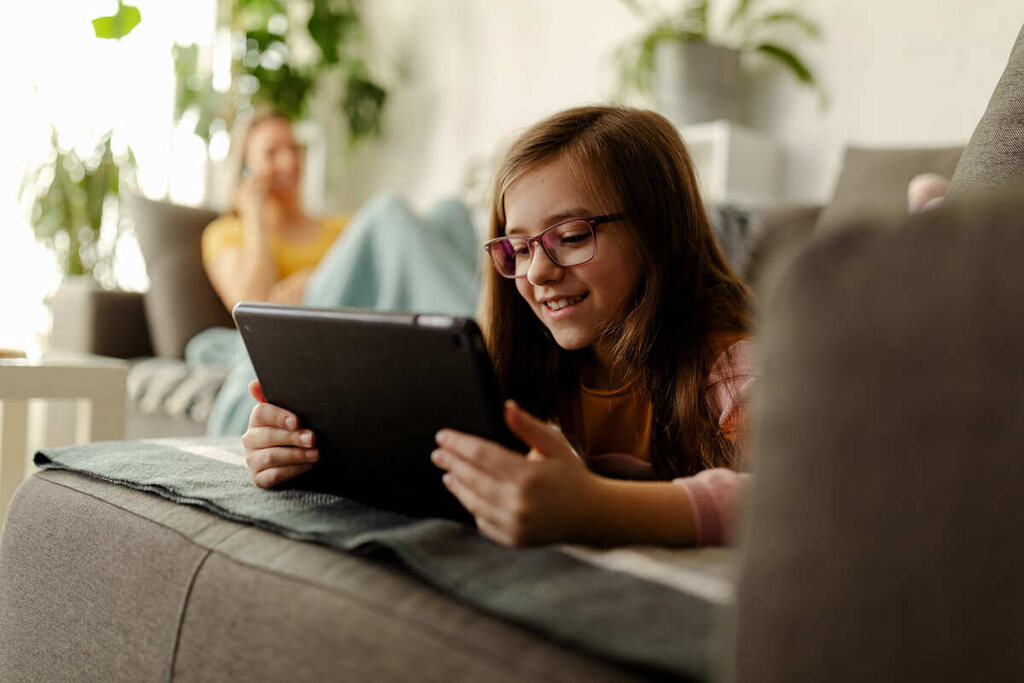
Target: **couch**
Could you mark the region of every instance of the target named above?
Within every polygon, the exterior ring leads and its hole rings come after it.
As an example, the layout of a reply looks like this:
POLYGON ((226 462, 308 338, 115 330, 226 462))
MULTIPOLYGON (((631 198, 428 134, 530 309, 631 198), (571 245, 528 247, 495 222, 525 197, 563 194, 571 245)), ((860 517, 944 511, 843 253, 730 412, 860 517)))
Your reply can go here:
MULTIPOLYGON (((949 200, 937 210, 897 219, 857 212, 832 229, 761 245, 762 307, 758 326, 760 379, 752 407, 754 473, 737 547, 725 550, 735 588, 707 642, 717 675, 738 681, 1015 680, 1024 670, 1024 595, 1016 573, 1024 554, 1021 453, 1024 449, 1024 271, 1019 266, 1024 240, 1024 30, 988 108, 957 164, 949 200)), ((48 469, 30 478, 15 495, 0 542, 0 667, 4 680, 624 680, 665 679, 664 672, 624 667, 472 610, 414 578, 400 566, 298 542, 111 482, 48 469)), ((671 551, 682 560, 700 550, 671 551)), ((695 636, 680 627, 680 644, 695 636)))

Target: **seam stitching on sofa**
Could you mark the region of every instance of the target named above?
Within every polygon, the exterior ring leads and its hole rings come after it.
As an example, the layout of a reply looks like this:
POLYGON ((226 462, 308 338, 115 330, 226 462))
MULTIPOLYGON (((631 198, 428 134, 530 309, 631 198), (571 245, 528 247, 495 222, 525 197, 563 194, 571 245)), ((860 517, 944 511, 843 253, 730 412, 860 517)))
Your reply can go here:
MULTIPOLYGON (((269 533, 274 533, 264 529, 232 520, 223 520, 243 527, 213 545, 205 545, 165 524, 142 515, 96 495, 44 477, 38 477, 43 481, 61 487, 115 507, 143 520, 166 529, 180 536, 194 545, 206 550, 192 575, 179 619, 171 665, 172 680, 184 614, 194 583, 199 571, 211 554, 215 554, 230 562, 258 571, 295 581, 311 587, 344 596, 376 612, 395 618, 399 613, 377 602, 368 600, 357 593, 340 588, 317 583, 307 578, 250 563, 231 556, 215 547, 245 529, 254 528, 269 533)), ((523 670, 521 663, 499 657, 454 638, 448 634, 420 621, 406 618, 399 620, 405 624, 415 624, 420 631, 431 634, 439 639, 457 644, 466 652, 470 651, 487 660, 506 665, 511 663, 523 670)), ((507 626, 522 630, 534 636, 548 636, 524 625, 515 623, 487 613, 453 597, 410 572, 404 572, 403 575, 475 612, 496 620, 507 626)), ((560 647, 570 654, 585 658, 590 657, 606 666, 628 675, 629 671, 623 668, 613 660, 573 650, 571 645, 555 642, 556 646, 560 647)), ((534 673, 541 679, 556 682, 560 679, 550 677, 549 673, 530 667, 527 671, 534 673)), ((72 474, 96 481, 104 481, 68 470, 54 470, 72 474)), ((152 495, 156 494, 125 487, 140 494, 152 495)), ((337 552, 345 552, 322 545, 320 547, 337 552)), ((170 504, 181 504, 156 496, 170 504)), ((208 514, 214 514, 201 508, 196 508, 208 514)))
POLYGON ((177 657, 181 640, 184 619, 190 600, 192 591, 199 573, 207 560, 213 552, 212 549, 207 548, 206 551, 197 563, 193 571, 180 608, 168 675, 168 679, 169 683, 173 681, 175 672, 177 657))

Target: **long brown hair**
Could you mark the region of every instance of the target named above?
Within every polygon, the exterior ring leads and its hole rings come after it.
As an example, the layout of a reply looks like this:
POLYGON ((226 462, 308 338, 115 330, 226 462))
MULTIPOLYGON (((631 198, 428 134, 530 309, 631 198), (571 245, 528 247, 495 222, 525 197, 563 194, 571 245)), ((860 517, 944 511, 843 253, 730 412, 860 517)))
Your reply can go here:
MULTIPOLYGON (((617 367, 638 378, 642 394, 653 406, 649 456, 657 476, 667 478, 690 474, 709 467, 734 465, 734 445, 724 437, 705 397, 705 383, 712 365, 723 349, 723 340, 747 335, 751 326, 750 293, 726 263, 701 200, 691 159, 675 127, 655 112, 619 107, 593 106, 564 110, 532 126, 510 146, 496 174, 491 211, 491 237, 505 235, 505 192, 523 174, 557 158, 565 159, 573 175, 593 189, 593 195, 624 214, 641 263, 641 275, 621 317, 604 330, 601 338, 609 343, 617 367)), ((567 425, 566 402, 577 395, 585 351, 561 350, 518 292, 514 282, 488 269, 481 318, 499 379, 506 394, 544 419, 560 418, 571 440, 578 425, 567 425)))

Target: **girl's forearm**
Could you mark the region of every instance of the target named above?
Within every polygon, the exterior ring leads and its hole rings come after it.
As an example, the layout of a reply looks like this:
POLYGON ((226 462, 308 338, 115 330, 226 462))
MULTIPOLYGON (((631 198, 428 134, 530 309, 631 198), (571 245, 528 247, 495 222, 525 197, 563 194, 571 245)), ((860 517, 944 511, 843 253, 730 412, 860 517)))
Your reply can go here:
POLYGON ((596 545, 651 544, 666 546, 680 546, 693 545, 696 541, 696 523, 689 495, 683 487, 669 482, 646 482, 617 480, 599 477, 591 492, 589 522, 576 541, 596 545))

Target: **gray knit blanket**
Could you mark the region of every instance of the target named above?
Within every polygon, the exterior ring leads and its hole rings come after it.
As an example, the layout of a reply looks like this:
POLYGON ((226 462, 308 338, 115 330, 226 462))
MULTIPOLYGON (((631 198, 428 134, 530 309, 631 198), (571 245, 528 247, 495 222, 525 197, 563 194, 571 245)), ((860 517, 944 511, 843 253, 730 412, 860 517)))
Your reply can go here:
POLYGON ((701 681, 710 675, 714 624, 722 605, 731 599, 730 563, 733 554, 727 549, 682 550, 635 547, 601 551, 572 546, 514 550, 499 546, 479 535, 474 528, 447 520, 414 518, 373 508, 334 495, 293 490, 267 491, 252 484, 238 439, 165 439, 157 440, 106 442, 44 450, 35 456, 37 466, 66 469, 161 496, 178 503, 197 506, 219 516, 343 551, 397 559, 409 570, 442 591, 481 610, 639 672, 701 681))

